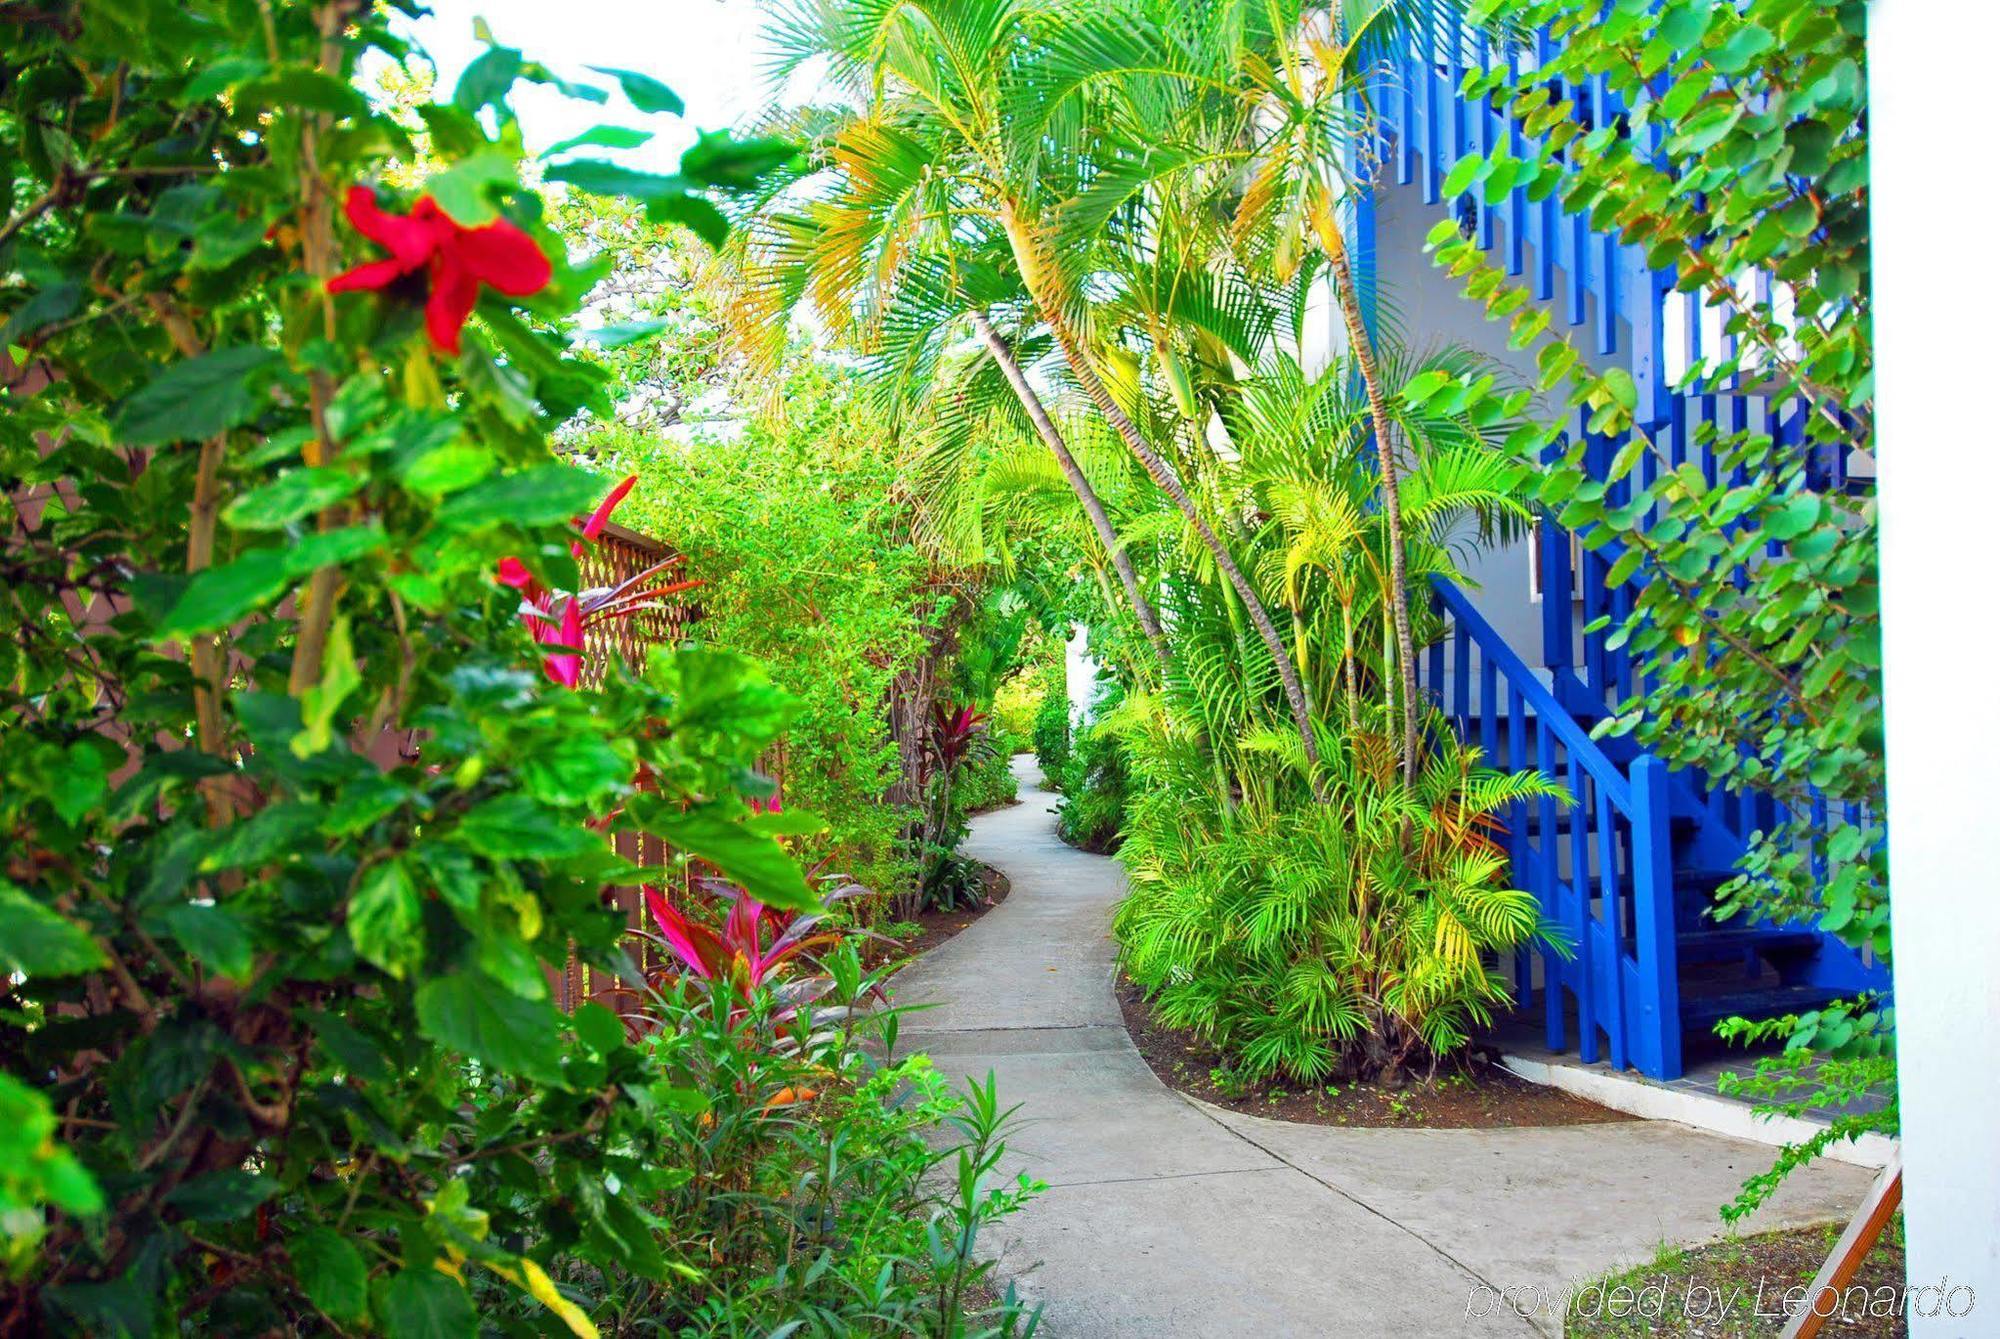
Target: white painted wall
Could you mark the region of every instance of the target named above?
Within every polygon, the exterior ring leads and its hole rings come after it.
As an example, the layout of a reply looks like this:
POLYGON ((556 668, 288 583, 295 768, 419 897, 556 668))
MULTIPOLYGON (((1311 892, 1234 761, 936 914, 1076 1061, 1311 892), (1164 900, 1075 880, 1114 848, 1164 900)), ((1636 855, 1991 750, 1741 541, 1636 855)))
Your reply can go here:
POLYGON ((1077 625, 1065 646, 1065 688, 1073 725, 1089 721, 1098 675, 1098 664, 1088 650, 1088 627, 1077 625))
POLYGON ((1994 352, 1989 317, 2000 303, 2000 277, 1983 244, 1994 196, 1990 176, 1966 129, 1987 124, 1992 83, 1991 56, 2000 46, 2000 5, 1872 0, 1869 41, 1874 283, 1888 783, 1893 825, 1890 856, 1909 1282, 1913 1288, 1968 1285, 1977 1298, 1972 1315, 1925 1314, 1921 1296, 1911 1328, 1919 1338, 2000 1334, 2000 875, 1992 846, 1993 808, 2000 791, 2000 699, 1985 682, 1967 686, 1991 645, 1989 580, 1993 501, 2000 496, 2000 457, 1987 416, 1994 352))
MULTIPOLYGON (((1487 322, 1482 305, 1464 297, 1463 282, 1434 267, 1423 247, 1428 231, 1443 214, 1443 205, 1425 205, 1420 183, 1398 186, 1389 172, 1377 188, 1377 277, 1386 329, 1400 332, 1416 353, 1459 344, 1484 355, 1528 385, 1536 374, 1532 350, 1516 351, 1506 347, 1507 322, 1487 322)), ((1530 667, 1543 667, 1542 610, 1531 595, 1528 542, 1523 541, 1460 555, 1478 609, 1530 667)), ((1569 330, 1586 363, 1600 369, 1629 357, 1631 328, 1621 320, 1618 327, 1619 354, 1603 358, 1595 354, 1596 301, 1587 300, 1587 322, 1580 327, 1567 327, 1567 276, 1558 269, 1550 307, 1557 330, 1569 330)), ((1495 257, 1503 254, 1506 240, 1505 220, 1497 220, 1495 257)), ((1527 277, 1533 273, 1536 255, 1531 242, 1527 247, 1527 277)), ((1560 408, 1542 400, 1541 413, 1560 408)), ((1579 633, 1584 621, 1579 615, 1572 623, 1579 633)))

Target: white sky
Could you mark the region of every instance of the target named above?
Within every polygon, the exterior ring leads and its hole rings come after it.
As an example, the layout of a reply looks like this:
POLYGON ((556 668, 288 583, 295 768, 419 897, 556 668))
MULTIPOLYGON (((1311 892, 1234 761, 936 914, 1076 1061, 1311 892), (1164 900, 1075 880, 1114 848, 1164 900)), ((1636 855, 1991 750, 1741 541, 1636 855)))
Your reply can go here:
POLYGON ((448 98, 465 66, 485 48, 474 36, 474 19, 483 18, 499 43, 520 48, 527 59, 541 62, 561 77, 607 89, 611 97, 604 105, 571 98, 543 85, 517 83, 511 99, 532 152, 600 124, 616 124, 653 132, 656 138, 634 151, 587 148, 581 156, 609 158, 652 171, 672 172, 697 131, 727 128, 759 112, 771 101, 760 34, 766 14, 756 0, 431 0, 432 15, 403 27, 438 64, 438 98, 448 98), (592 65, 635 70, 667 83, 685 102, 685 116, 641 113, 624 100, 613 79, 588 70, 592 65))

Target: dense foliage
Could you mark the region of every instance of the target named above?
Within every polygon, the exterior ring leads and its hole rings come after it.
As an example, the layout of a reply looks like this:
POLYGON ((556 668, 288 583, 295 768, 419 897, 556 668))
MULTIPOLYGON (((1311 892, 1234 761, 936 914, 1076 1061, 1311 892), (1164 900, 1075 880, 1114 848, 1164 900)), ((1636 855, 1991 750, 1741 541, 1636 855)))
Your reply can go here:
POLYGON ((916 855, 905 838, 912 811, 896 801, 906 766, 885 710, 895 682, 930 649, 927 628, 942 614, 923 555, 910 543, 907 499, 901 495, 896 454, 840 373, 802 359, 790 366, 769 405, 737 406, 742 421, 695 430, 684 440, 647 429, 596 432, 579 438, 579 450, 642 475, 628 512, 651 532, 669 536, 699 580, 702 617, 693 636, 754 655, 799 704, 783 736, 786 801, 825 817, 829 829, 806 840, 804 851, 886 895, 898 894, 918 876, 916 855))
MULTIPOLYGON (((777 28, 789 64, 827 58, 856 109, 817 118, 807 160, 768 191, 744 229, 745 315, 763 321, 799 306, 861 354, 861 374, 887 412, 912 414, 925 430, 918 536, 962 564, 986 563, 1049 610, 1051 628, 1081 620, 1124 699, 1124 731, 1073 733, 1066 697, 1051 683, 1031 727, 1043 773, 1064 791, 1065 824, 1079 840, 1106 841, 1128 805, 1126 858, 1143 884, 1119 924, 1129 963, 1150 989, 1199 976, 1205 990, 1274 1008, 1268 984, 1332 935, 1373 944, 1379 914, 1441 924, 1450 899, 1502 888, 1496 868, 1441 882, 1429 827, 1413 821, 1368 828, 1373 860, 1408 863, 1407 901, 1383 911, 1361 883, 1327 890, 1263 952, 1209 952, 1203 939, 1143 933, 1149 899, 1186 894, 1218 940, 1237 928, 1215 899, 1259 899, 1269 891, 1246 845, 1250 815, 1276 835, 1338 826, 1344 762, 1353 738, 1388 736, 1394 776, 1365 772, 1371 795, 1401 815, 1456 802, 1425 777, 1474 767, 1434 730, 1421 735, 1410 683, 1415 650, 1439 630, 1409 593, 1430 576, 1454 571, 1454 550, 1523 523, 1508 461, 1496 449, 1522 405, 1474 414, 1384 394, 1413 374, 1495 381, 1479 361, 1457 352, 1416 358, 1363 328, 1338 204, 1351 92, 1415 6, 1343 18, 1328 35, 1297 5, 1040 6, 1008 0, 934 0, 892 8, 822 0, 785 11, 777 28), (1332 285, 1351 353, 1330 363, 1306 353, 1316 296, 1332 285), (1177 815, 1188 815, 1181 855, 1153 868, 1177 815), (1274 750, 1274 733, 1289 733, 1298 758, 1274 750)), ((1344 982, 1343 1008, 1292 1014, 1282 1057, 1259 1041, 1259 1064, 1304 1073, 1399 1070, 1415 1046, 1458 1045, 1467 1019, 1493 1001, 1490 979, 1388 995, 1364 974, 1344 982)), ((1539 927, 1520 918, 1480 926, 1488 948, 1524 943, 1539 927)), ((1212 1016, 1199 1020, 1231 1046, 1251 1045, 1252 1032, 1212 1016)), ((1457 940, 1435 951, 1464 966, 1457 940)))
MULTIPOLYGON (((1430 748, 1414 784, 1402 780, 1395 719, 1372 709, 1357 727, 1325 732, 1319 757, 1328 804, 1286 803, 1308 761, 1289 737, 1269 730, 1245 740, 1246 747, 1273 759, 1229 810, 1191 782, 1205 768, 1195 749, 1173 740, 1142 716, 1133 732, 1133 756, 1142 780, 1119 856, 1132 875, 1133 891, 1117 913, 1117 929, 1132 978, 1156 997, 1160 1018, 1225 1046, 1251 1078, 1278 1075, 1307 1082, 1368 1076, 1395 1082, 1414 1064, 1456 1050, 1510 998, 1506 983, 1490 964, 1535 941, 1543 931, 1535 896, 1507 884, 1507 855, 1495 838, 1495 814, 1515 800, 1566 793, 1534 774, 1509 775, 1479 766, 1477 751, 1442 742, 1430 748)), ((1432 721, 1426 736, 1443 740, 1443 722, 1432 721)))
MULTIPOLYGON (((721 650, 662 650, 573 692, 582 609, 572 522, 600 499, 604 481, 554 457, 550 434, 577 415, 610 415, 609 366, 570 352, 566 329, 608 262, 570 259, 520 175, 521 138, 506 101, 520 79, 649 115, 680 110, 667 88, 628 70, 574 86, 512 48, 489 45, 447 100, 417 107, 426 145, 352 86, 362 58, 402 58, 387 12, 351 1, 58 3, 0 15, 5 338, 10 346, 0 464, 12 506, 0 594, 0 832, 0 1066, 0 1329, 148 1334, 382 1330, 394 1336, 648 1328, 660 1316, 727 1333, 802 1321, 810 1332, 954 1330, 975 1226, 1013 1201, 989 1186, 998 1116, 989 1090, 956 1107, 915 1067, 868 1077, 842 1013, 766 1060, 745 1060, 739 1026, 691 994, 662 1002, 643 1040, 601 1005, 558 1013, 548 983, 571 952, 602 979, 632 978, 623 921, 602 890, 636 879, 604 836, 639 830, 707 863, 771 906, 809 908, 818 896, 779 841, 816 826, 798 812, 756 813, 757 761, 797 709, 751 661, 721 650), (959 1111, 970 1143, 952 1195, 924 1190, 915 1122, 959 1111), (756 1081, 816 1074, 819 1102, 758 1103, 756 1081), (421 193, 387 186, 421 161, 421 193)), ((575 153, 613 137, 576 141, 545 177, 641 200, 650 218, 722 233, 714 200, 792 154, 788 145, 703 136, 673 177, 634 173, 575 153)))
MULTIPOLYGON (((1615 638, 1635 657, 1637 691, 1606 727, 1728 787, 1774 798, 1780 819, 1755 837, 1739 877, 1719 895, 1722 913, 1811 923, 1885 962, 1889 953, 1876 544, 1865 102, 1865 5, 1778 0, 1617 5, 1609 17, 1587 0, 1499 6, 1550 26, 1558 41, 1548 66, 1471 76, 1467 87, 1511 111, 1542 141, 1522 158, 1503 148, 1459 162, 1444 189, 1554 193, 1676 273, 1676 289, 1715 314, 1727 342, 1710 339, 1675 391, 1690 396, 1789 389, 1807 408, 1803 433, 1779 441, 1767 428, 1701 424, 1683 461, 1668 449, 1660 404, 1643 405, 1628 374, 1593 375, 1525 294, 1446 224, 1432 234, 1437 256, 1538 359, 1542 385, 1589 412, 1592 429, 1621 443, 1607 471, 1586 469, 1582 436, 1544 462, 1564 423, 1524 429, 1514 441, 1535 496, 1587 544, 1614 557, 1607 583, 1634 583, 1635 599, 1615 638), (1601 80, 1634 107, 1622 124, 1587 125, 1588 110, 1549 94, 1553 79, 1601 80), (1713 455, 1719 481, 1706 480, 1696 453, 1713 455)), ((1786 1035, 1789 1049, 1743 1089, 1778 1106, 1838 1105, 1872 1085, 1888 1105, 1842 1117, 1803 1154, 1862 1131, 1895 1129, 1890 1013, 1867 999, 1818 1011, 1782 1028, 1728 1024, 1732 1036, 1786 1035)))

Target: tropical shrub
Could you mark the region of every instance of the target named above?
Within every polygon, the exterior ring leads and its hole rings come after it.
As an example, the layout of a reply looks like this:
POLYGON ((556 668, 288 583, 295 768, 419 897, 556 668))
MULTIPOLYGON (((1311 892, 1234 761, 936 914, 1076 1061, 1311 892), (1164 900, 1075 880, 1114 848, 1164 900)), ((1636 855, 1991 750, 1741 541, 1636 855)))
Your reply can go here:
POLYGON ((1057 813, 1057 834, 1066 842, 1093 851, 1113 851, 1122 837, 1132 785, 1123 739, 1115 727, 1122 691, 1114 681, 1101 684, 1094 702, 1091 722, 1079 729, 1058 785, 1061 793, 1057 813))
POLYGON ((1206 765, 1160 713, 1127 712, 1125 731, 1138 780, 1119 854, 1133 885, 1114 922, 1125 969, 1155 1002, 1159 1018, 1216 1042, 1252 1077, 1398 1079, 1415 1066, 1457 1049, 1508 1000, 1507 984, 1487 961, 1547 937, 1533 894, 1510 887, 1494 814, 1516 799, 1565 794, 1539 774, 1495 772, 1482 765, 1477 751, 1452 742, 1442 719, 1430 720, 1423 764, 1411 783, 1400 777, 1398 722, 1378 705, 1354 728, 1323 731, 1319 766, 1328 804, 1297 804, 1305 758, 1289 734, 1263 729, 1244 744, 1264 764, 1251 772, 1239 802, 1226 809, 1198 782, 1206 765))
POLYGON ((912 788, 885 707, 896 681, 926 652, 934 602, 922 556, 911 547, 896 458, 842 373, 800 358, 788 364, 769 403, 735 404, 744 421, 732 437, 718 428, 694 428, 685 440, 648 430, 609 429, 580 435, 578 450, 644 476, 626 512, 634 523, 671 537, 701 581, 702 620, 693 635, 755 656, 800 705, 785 734, 784 779, 787 801, 824 817, 827 831, 804 839, 800 853, 810 861, 825 861, 887 897, 909 890, 921 870, 903 835, 913 815, 897 795, 912 788))
POLYGON ((1032 744, 1035 757, 1044 777, 1052 788, 1059 787, 1066 768, 1071 746, 1070 704, 1066 695, 1058 690, 1049 692, 1043 699, 1034 717, 1032 727, 1032 744))
POLYGON ((1012 771, 1012 756, 1024 750, 1026 741, 1008 736, 996 729, 989 729, 990 749, 986 756, 974 760, 965 767, 957 786, 957 802, 968 816, 976 815, 1012 802, 1018 794, 1018 783, 1012 771))
MULTIPOLYGON (((556 426, 610 409, 604 368, 569 352, 566 331, 602 267, 569 259, 518 176, 522 142, 506 100, 521 79, 604 101, 508 47, 490 45, 447 101, 420 108, 432 171, 415 190, 384 190, 392 165, 421 159, 403 126, 352 88, 359 63, 404 54, 383 8, 354 1, 56 3, 5 16, 0 60, 6 382, 0 460, 11 506, 1 587, 0 900, 1 1330, 147 1335, 379 1329, 393 1336, 474 1333, 482 1314, 515 1331, 593 1333, 599 1298, 664 1292, 708 1277, 705 1242, 657 1236, 652 1214, 690 1182, 695 1133, 740 1099, 684 1053, 677 1027, 637 1046, 609 1009, 557 1012, 547 982, 571 953, 608 978, 633 971, 605 887, 636 881, 604 834, 640 830, 707 862, 772 906, 810 907, 814 892, 747 799, 769 788, 753 769, 794 708, 753 663, 718 650, 661 650, 576 693, 577 518, 599 500, 605 482, 551 453, 556 426)), ((720 229, 707 189, 740 188, 790 148, 709 135, 665 178, 569 157, 546 175, 642 197, 650 216, 720 229)), ((958 1116, 975 1140, 938 1238, 953 1252, 989 1201, 991 1095, 958 1116)), ((896 1168, 916 1167, 887 1094, 853 1079, 857 1118, 896 1168)), ((641 74, 607 76, 640 113, 678 108, 671 92, 641 74)), ((885 1171, 885 1195, 928 1226, 927 1193, 885 1171)))

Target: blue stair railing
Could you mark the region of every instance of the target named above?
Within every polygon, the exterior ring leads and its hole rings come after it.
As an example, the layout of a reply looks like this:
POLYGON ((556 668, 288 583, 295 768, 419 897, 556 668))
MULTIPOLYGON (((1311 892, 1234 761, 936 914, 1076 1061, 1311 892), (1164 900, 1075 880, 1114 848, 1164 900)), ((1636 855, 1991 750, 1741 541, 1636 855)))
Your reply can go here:
MULTIPOLYGON (((1505 817, 1507 846, 1518 884, 1536 895, 1557 941, 1540 950, 1543 1016, 1549 1049, 1567 1049, 1567 1003, 1575 1001, 1578 1054, 1587 1062, 1599 1059, 1599 1035, 1607 1040, 1611 1064, 1669 1078, 1682 1070, 1667 768, 1645 753, 1621 764, 1607 755, 1452 582, 1438 580, 1433 590, 1447 634, 1432 644, 1419 680, 1465 740, 1477 744, 1492 765, 1536 769, 1566 785, 1574 802, 1565 808, 1552 799, 1518 802, 1505 817)), ((1515 965, 1518 1003, 1533 1004, 1534 965, 1524 953, 1515 965)))
MULTIPOLYGON (((1430 696, 1495 765, 1536 766, 1572 789, 1574 808, 1541 801, 1509 816, 1508 844, 1521 885, 1535 892, 1569 949, 1539 954, 1542 1011, 1550 1049, 1567 1049, 1571 1009, 1580 1056, 1597 1060, 1602 1036, 1612 1064, 1668 1079, 1682 1072, 1682 1040, 1726 1017, 1804 1011, 1840 994, 1887 988, 1886 971, 1811 926, 1713 921, 1712 893, 1732 874, 1754 835, 1782 817, 1774 798, 1673 768, 1624 739, 1592 740, 1591 728, 1641 688, 1638 662, 1614 632, 1632 611, 1647 572, 1610 585, 1615 549, 1572 549, 1570 536, 1547 519, 1538 527, 1543 586, 1543 675, 1527 666, 1457 587, 1441 582, 1435 598, 1447 630, 1419 669, 1430 696), (1707 973, 1693 992, 1683 989, 1685 973, 1707 973)), ((1451 167, 1466 154, 1502 148, 1521 158, 1537 145, 1511 115, 1459 92, 1469 70, 1546 66, 1553 39, 1540 31, 1523 47, 1495 43, 1450 17, 1457 7, 1440 3, 1370 90, 1381 139, 1371 162, 1356 153, 1347 165, 1357 180, 1391 164, 1398 184, 1414 184, 1486 250, 1502 247, 1509 275, 1528 273, 1535 298, 1554 303, 1570 326, 1594 325, 1594 354, 1626 365, 1640 391, 1640 422, 1659 450, 1606 492, 1616 506, 1665 469, 1694 464, 1712 487, 1732 484, 1706 433, 1769 432, 1780 444, 1805 442, 1807 403, 1782 387, 1754 384, 1755 367, 1718 384, 1676 389, 1679 375, 1736 351, 1720 306, 1676 288, 1676 277, 1551 195, 1532 201, 1519 185, 1490 205, 1482 194, 1445 200, 1442 188, 1451 167)), ((1551 81, 1553 98, 1572 102, 1594 126, 1622 122, 1628 106, 1599 79, 1551 81)), ((1366 193, 1356 200, 1357 250, 1367 270, 1376 252, 1374 198, 1366 193)), ((1847 460, 1825 449, 1811 462, 1814 487, 1847 487, 1847 460)), ((1586 469, 1603 480, 1618 444, 1588 433, 1579 417, 1586 469)), ((1516 962, 1519 1002, 1534 1003, 1533 961, 1516 962)), ((1817 803, 1810 817, 1822 825, 1856 819, 1817 803)), ((1635 151, 1658 156, 1658 128, 1648 126, 1635 151)), ((1772 292, 1768 274, 1745 278, 1761 301, 1772 292)))

